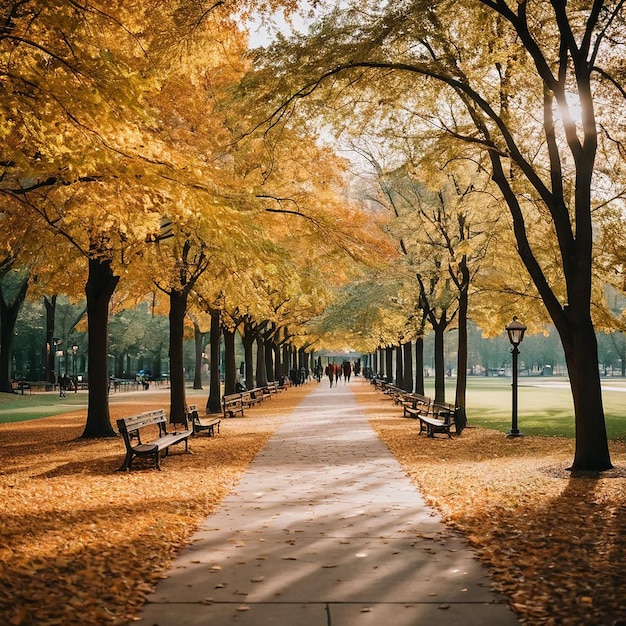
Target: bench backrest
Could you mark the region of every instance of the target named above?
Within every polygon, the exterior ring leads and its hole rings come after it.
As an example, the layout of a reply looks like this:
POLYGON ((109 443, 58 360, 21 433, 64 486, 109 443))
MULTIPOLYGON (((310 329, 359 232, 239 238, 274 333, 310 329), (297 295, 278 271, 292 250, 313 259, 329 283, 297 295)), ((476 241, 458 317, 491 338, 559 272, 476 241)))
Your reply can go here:
POLYGON ((200 424, 201 422, 199 414, 196 405, 189 405, 187 409, 187 418, 192 424, 195 423, 200 424))
POLYGON ((158 410, 149 411, 132 417, 117 419, 118 426, 122 424, 124 428, 128 433, 149 425, 166 423, 166 417, 165 412, 162 408, 158 410))
POLYGON ((435 417, 437 417, 447 423, 451 423, 454 418, 456 408, 454 404, 446 403, 442 402, 438 402, 433 404, 433 413, 435 417))
POLYGON ((130 437, 135 435, 141 444, 140 429, 146 426, 154 425, 158 425, 160 435, 166 433, 166 416, 163 408, 158 410, 148 411, 138 415, 126 418, 121 418, 117 420, 118 429, 127 444, 130 445, 130 437))
POLYGON ((239 393, 235 393, 229 394, 224 395, 222 399, 224 404, 241 401, 242 397, 242 393, 237 392, 239 393))

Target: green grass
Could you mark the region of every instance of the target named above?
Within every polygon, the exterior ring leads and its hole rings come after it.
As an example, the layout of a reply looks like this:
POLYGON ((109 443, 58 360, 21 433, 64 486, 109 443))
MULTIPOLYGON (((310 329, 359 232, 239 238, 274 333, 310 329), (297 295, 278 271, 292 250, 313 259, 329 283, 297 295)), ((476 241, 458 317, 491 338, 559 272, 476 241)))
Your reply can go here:
POLYGON ((87 392, 70 393, 64 398, 60 398, 58 392, 45 393, 21 394, 0 393, 0 423, 4 423, 24 421, 65 413, 84 408, 87 403, 87 392))
MULTIPOLYGON (((532 378, 520 377, 518 391, 518 427, 525 435, 574 437, 573 403, 568 383, 564 378, 532 378)), ((511 429, 512 413, 512 398, 511 379, 504 377, 470 377, 468 381, 467 402, 468 421, 472 425, 495 429, 507 432, 511 429)), ((603 389, 603 397, 607 433, 610 440, 626 440, 626 382, 622 379, 602 379, 603 387, 620 388, 624 390, 603 389)), ((446 380, 446 398, 451 401, 454 396, 455 380, 446 380)), ((434 381, 426 380, 426 393, 431 396, 434 392, 434 381)))
MULTIPOLYGON (((532 378, 520 377, 518 393, 518 426, 523 433, 529 435, 574 437, 574 424, 571 394, 566 380, 562 378, 532 378), (556 385, 557 389, 545 385, 556 385)), ((468 382, 467 403, 469 424, 507 432, 511 427, 511 379, 504 377, 469 377, 468 382)), ((0 423, 24 421, 68 412, 86 407, 88 393, 80 391, 77 395, 69 392, 65 398, 59 398, 58 393, 35 393, 31 395, 0 394, 0 423)), ((626 440, 626 379, 603 379, 603 386, 625 390, 605 389, 603 394, 607 432, 610 440, 626 440)), ((446 383, 446 398, 451 401, 454 396, 455 380, 450 378, 446 383)), ((426 379, 426 394, 434 395, 434 379, 426 379)))

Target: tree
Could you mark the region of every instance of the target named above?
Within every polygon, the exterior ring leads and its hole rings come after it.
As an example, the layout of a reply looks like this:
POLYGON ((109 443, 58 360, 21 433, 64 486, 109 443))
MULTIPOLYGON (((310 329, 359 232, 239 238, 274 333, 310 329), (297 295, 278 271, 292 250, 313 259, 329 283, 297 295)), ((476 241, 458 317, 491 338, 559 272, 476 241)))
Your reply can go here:
MULTIPOLYGON (((57 259, 61 261, 70 248, 82 255, 90 269, 85 288, 89 321, 89 408, 83 437, 113 436, 108 409, 107 325, 110 299, 119 281, 116 264, 125 265, 124 253, 145 238, 146 226, 136 228, 150 208, 154 181, 141 178, 151 160, 150 148, 143 149, 148 114, 140 104, 146 92, 145 73, 130 70, 139 63, 151 64, 138 39, 114 12, 121 7, 110 7, 111 13, 65 1, 54 7, 34 0, 9 5, 0 39, 0 63, 11 84, 2 94, 0 106, 7 123, 3 130, 6 148, 0 191, 10 200, 26 224, 36 215, 57 235, 57 259), (65 240, 70 246, 58 245, 65 240)), ((154 8, 136 3, 133 25, 142 24, 145 9, 154 8)))
POLYGON ((210 391, 207 399, 206 410, 207 413, 219 413, 221 409, 220 361, 220 347, 221 325, 221 310, 213 307, 210 311, 211 322, 210 327, 210 391))
MULTIPOLYGON (((448 155, 432 148, 422 155, 401 145, 399 150, 395 148, 395 141, 383 132, 380 137, 368 139, 381 141, 381 157, 375 156, 372 149, 357 149, 372 169, 373 181, 377 190, 372 199, 392 213, 394 220, 390 225, 390 231, 397 240, 401 253, 406 256, 411 273, 417 278, 418 294, 417 304, 423 315, 409 314, 421 324, 428 319, 435 333, 435 398, 439 403, 445 401, 444 337, 447 329, 454 325, 457 329, 457 368, 455 405, 465 412, 467 376, 467 328, 470 287, 479 271, 490 240, 497 233, 497 217, 489 217, 488 197, 484 192, 485 181, 479 159, 460 158, 459 154, 448 155), (392 164, 385 168, 383 160, 392 164)), ((406 140, 396 129, 395 135, 406 140)), ((416 336, 423 337, 423 327, 416 336)))
MULTIPOLYGON (((386 95, 377 99, 382 113, 400 107, 403 115, 461 142, 482 148, 488 156, 491 176, 507 207, 520 259, 560 336, 568 368, 575 412, 576 446, 572 470, 604 470, 612 467, 607 443, 592 309, 594 210, 620 194, 610 189, 617 181, 596 163, 599 147, 608 163, 621 163, 620 144, 612 139, 621 133, 621 118, 615 110, 623 96, 617 46, 623 27, 623 1, 529 3, 521 0, 512 6, 503 0, 485 0, 462 2, 416 0, 382 7, 371 6, 366 19, 362 5, 335 11, 306 38, 301 38, 288 47, 277 47, 268 57, 275 80, 285 86, 274 100, 281 116, 299 100, 313 95, 337 108, 344 94, 359 89, 386 95), (539 239, 545 241, 546 229, 559 260, 547 264, 532 225, 541 219, 548 225, 539 239), (291 89, 291 95, 285 98, 285 88, 291 89), (550 280, 557 269, 558 281, 550 280)), ((355 106, 350 110, 365 119, 363 107, 355 106)))
POLYGON ((30 277, 28 273, 22 272, 10 272, 12 263, 8 262, 3 268, 0 263, 0 388, 0 392, 12 393, 11 359, 15 326, 18 314, 26 296, 30 277))

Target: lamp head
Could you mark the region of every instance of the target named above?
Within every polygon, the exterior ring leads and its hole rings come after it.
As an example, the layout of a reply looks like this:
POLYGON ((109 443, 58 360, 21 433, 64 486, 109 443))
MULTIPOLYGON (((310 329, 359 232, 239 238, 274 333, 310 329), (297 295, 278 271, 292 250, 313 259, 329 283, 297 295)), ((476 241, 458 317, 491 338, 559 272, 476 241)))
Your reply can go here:
POLYGON ((527 327, 518 320, 517 317, 513 317, 512 322, 507 325, 506 329, 510 343, 514 346, 518 346, 522 341, 527 327))

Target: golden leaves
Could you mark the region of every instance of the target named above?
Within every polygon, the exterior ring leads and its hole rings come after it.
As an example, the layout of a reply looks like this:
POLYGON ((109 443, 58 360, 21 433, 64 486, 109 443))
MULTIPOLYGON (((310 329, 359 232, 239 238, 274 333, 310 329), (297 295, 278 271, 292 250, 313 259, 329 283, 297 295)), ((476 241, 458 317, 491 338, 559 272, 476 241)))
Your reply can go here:
POLYGON ((617 468, 597 479, 572 478, 564 469, 571 461, 573 441, 562 438, 525 437, 523 441, 512 442, 499 432, 475 428, 466 429, 461 437, 450 440, 419 438, 414 421, 399 417, 398 407, 384 397, 360 392, 359 397, 375 429, 425 496, 427 502, 438 510, 449 525, 463 532, 479 557, 491 570, 494 589, 508 596, 522 623, 532 625, 571 624, 593 626, 603 623, 612 623, 626 615, 626 581, 623 574, 626 545, 626 442, 611 443, 611 455, 617 468))
MULTIPOLYGON (((0 426, 0 516, 2 527, 0 542, 0 613, 5 623, 15 626, 38 623, 89 626, 132 622, 157 580, 167 577, 166 568, 176 552, 187 543, 192 532, 227 494, 254 455, 279 426, 286 411, 298 402, 308 390, 296 388, 275 398, 271 405, 254 407, 247 420, 230 420, 219 438, 195 438, 191 443, 192 455, 170 453, 161 473, 149 468, 126 474, 116 472, 124 456, 122 439, 78 440, 84 426, 84 411, 49 418, 0 426)), ((166 391, 160 396, 150 396, 155 405, 112 404, 111 420, 151 408, 159 408, 169 399, 166 391)), ((217 571, 219 565, 208 565, 217 571)))

